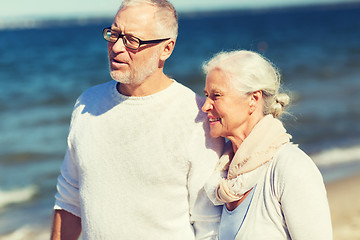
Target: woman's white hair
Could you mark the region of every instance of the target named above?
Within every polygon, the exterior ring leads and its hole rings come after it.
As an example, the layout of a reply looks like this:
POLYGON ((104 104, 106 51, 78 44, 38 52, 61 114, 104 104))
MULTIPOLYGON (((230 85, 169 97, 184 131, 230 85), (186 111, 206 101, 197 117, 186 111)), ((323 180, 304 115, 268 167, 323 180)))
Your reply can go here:
POLYGON ((259 54, 255 52, 243 50, 238 50, 240 51, 221 52, 215 56, 203 65, 203 69, 206 74, 215 69, 222 71, 230 82, 230 83, 240 94, 245 95, 258 91, 262 91, 264 103, 264 115, 271 114, 275 117, 280 116, 284 111, 285 106, 289 104, 290 100, 289 96, 284 93, 279 93, 280 85, 280 74, 274 64, 259 54))
POLYGON ((158 34, 160 38, 164 38, 168 37, 172 38, 176 40, 178 33, 178 16, 175 8, 169 1, 165 0, 124 0, 121 5, 119 10, 123 9, 127 7, 136 6, 143 4, 147 4, 153 6, 157 9, 155 16, 157 20, 158 28, 158 32, 155 34, 158 34))

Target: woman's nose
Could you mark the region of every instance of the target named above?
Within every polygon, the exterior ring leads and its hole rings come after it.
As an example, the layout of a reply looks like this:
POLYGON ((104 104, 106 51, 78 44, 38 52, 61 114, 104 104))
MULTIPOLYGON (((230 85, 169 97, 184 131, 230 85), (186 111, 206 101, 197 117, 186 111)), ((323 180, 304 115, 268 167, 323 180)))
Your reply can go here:
POLYGON ((202 107, 202 111, 206 113, 214 108, 213 107, 213 106, 210 98, 206 98, 206 100, 202 107))

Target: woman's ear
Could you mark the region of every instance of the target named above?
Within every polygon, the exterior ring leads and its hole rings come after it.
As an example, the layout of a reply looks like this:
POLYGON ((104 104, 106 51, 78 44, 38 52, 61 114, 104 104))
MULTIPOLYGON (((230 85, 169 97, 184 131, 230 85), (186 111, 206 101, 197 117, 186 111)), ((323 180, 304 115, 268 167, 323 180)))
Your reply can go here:
POLYGON ((249 102, 250 108, 250 113, 252 113, 258 108, 259 108, 260 105, 259 104, 263 97, 262 92, 262 91, 258 90, 260 91, 258 91, 251 93, 250 98, 250 104, 249 102))
POLYGON ((174 49, 175 44, 175 40, 173 39, 169 39, 171 40, 167 40, 162 52, 160 56, 160 60, 163 61, 167 60, 171 55, 174 49))

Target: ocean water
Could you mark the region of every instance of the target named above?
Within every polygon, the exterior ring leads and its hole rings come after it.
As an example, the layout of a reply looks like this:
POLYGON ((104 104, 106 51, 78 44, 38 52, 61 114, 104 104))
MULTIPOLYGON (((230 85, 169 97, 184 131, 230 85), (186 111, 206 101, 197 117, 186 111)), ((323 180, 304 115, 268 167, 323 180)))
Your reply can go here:
MULTIPOLYGON (((239 49, 247 49, 260 52, 280 68, 283 78, 284 89, 290 92, 293 100, 289 113, 283 120, 294 141, 311 156, 322 172, 326 183, 360 172, 360 8, 360 4, 337 6, 264 10, 181 14, 178 40, 173 54, 165 66, 166 73, 202 95, 205 77, 201 69, 201 64, 219 51, 239 49)), ((102 28, 110 25, 113 19, 100 19, 89 21, 43 22, 28 28, 0 29, 0 240, 27 239, 49 239, 51 216, 56 188, 56 180, 65 150, 66 140, 72 107, 77 97, 89 87, 109 80, 106 44, 101 35, 102 28)))

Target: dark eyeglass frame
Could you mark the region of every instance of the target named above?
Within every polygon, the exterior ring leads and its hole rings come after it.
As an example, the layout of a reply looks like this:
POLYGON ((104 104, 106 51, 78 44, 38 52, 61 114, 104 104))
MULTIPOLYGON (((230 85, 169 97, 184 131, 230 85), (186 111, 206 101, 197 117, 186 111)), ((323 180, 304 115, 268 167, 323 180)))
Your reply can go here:
POLYGON ((103 29, 103 36, 106 41, 113 43, 117 42, 119 38, 123 38, 122 39, 124 46, 128 48, 133 50, 137 50, 139 49, 141 45, 148 44, 153 44, 162 42, 171 39, 169 38, 158 39, 150 40, 142 40, 139 38, 132 35, 124 34, 114 31, 112 32, 116 32, 118 35, 116 39, 117 40, 111 41, 108 37, 108 33, 112 31, 111 27, 108 27, 103 29), (129 46, 128 46, 126 38, 128 36, 136 39, 139 43, 138 47, 136 48, 129 46))

